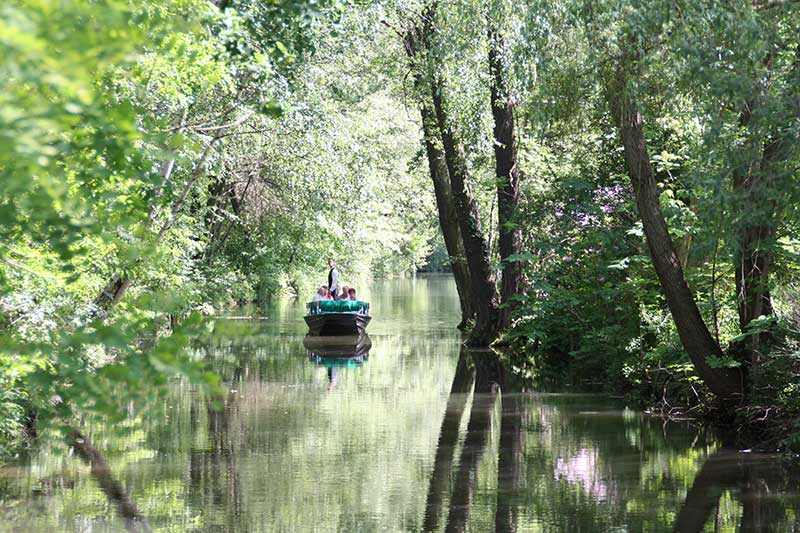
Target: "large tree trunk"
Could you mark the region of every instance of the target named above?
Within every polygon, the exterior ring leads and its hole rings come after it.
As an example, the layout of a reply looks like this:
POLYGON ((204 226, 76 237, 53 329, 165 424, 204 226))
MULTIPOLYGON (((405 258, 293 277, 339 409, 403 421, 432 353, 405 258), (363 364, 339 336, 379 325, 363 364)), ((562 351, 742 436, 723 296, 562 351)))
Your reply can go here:
POLYGON ((420 108, 425 148, 434 189, 440 226, 447 251, 460 302, 462 317, 459 329, 465 329, 475 316, 474 307, 471 300, 470 275, 464 252, 462 236, 459 228, 457 214, 444 154, 439 146, 441 139, 435 115, 428 102, 427 91, 423 90, 427 85, 427 77, 419 57, 427 45, 429 25, 425 24, 421 30, 414 24, 406 32, 404 42, 411 68, 414 73, 415 86, 421 99, 420 108))
MULTIPOLYGON (((773 201, 769 197, 769 176, 764 175, 777 152, 777 144, 773 142, 763 149, 759 140, 753 139, 750 144, 753 150, 752 159, 748 161, 745 168, 740 167, 733 174, 733 188, 739 209, 739 222, 736 229, 738 238, 733 256, 736 275, 736 295, 739 313, 739 326, 743 332, 753 319, 763 315, 772 315, 772 302, 769 292, 769 268, 772 261, 771 242, 775 237, 774 210, 773 201)), ((752 127, 753 111, 761 98, 757 96, 747 102, 739 117, 739 126, 748 129, 752 127)), ((764 62, 769 65, 772 59, 768 59, 764 62)))
POLYGON ((488 33, 489 45, 489 62, 491 85, 491 106, 494 124, 494 149, 496 164, 498 213, 499 251, 502 266, 501 299, 503 304, 498 313, 498 330, 509 328, 513 303, 511 298, 519 292, 521 275, 521 264, 508 258, 519 252, 520 234, 515 218, 519 203, 520 187, 520 174, 517 158, 517 146, 514 121, 514 103, 511 98, 508 80, 502 61, 502 55, 505 44, 502 36, 493 27, 490 20, 488 33))
MULTIPOLYGON (((740 168, 733 174, 733 188, 740 206, 740 221, 736 227, 737 243, 734 259, 739 320, 741 330, 745 332, 749 324, 757 317, 774 315, 769 286, 769 275, 774 255, 773 251, 779 219, 782 210, 781 179, 791 175, 791 168, 785 168, 786 161, 793 161, 798 145, 791 130, 775 125, 776 118, 782 116, 779 108, 770 110, 768 120, 774 124, 766 134, 763 130, 764 124, 753 124, 755 110, 762 114, 773 85, 773 71, 776 52, 772 50, 761 60, 765 69, 756 80, 757 92, 745 105, 739 116, 739 125, 751 135, 750 144, 753 156, 745 168, 740 168)), ((787 92, 780 96, 784 101, 786 116, 782 117, 788 122, 800 119, 800 95, 798 88, 800 65, 800 49, 795 49, 790 71, 785 74, 789 81, 786 85, 787 92)), ((769 332, 748 337, 745 346, 749 363, 756 364, 761 343, 769 338, 769 332)))
POLYGON ((442 95, 443 84, 440 78, 434 74, 431 86, 432 97, 437 121, 441 133, 443 146, 458 218, 470 275, 473 301, 475 306, 476 324, 467 341, 470 346, 487 346, 497 337, 497 293, 487 245, 481 226, 477 203, 468 183, 470 178, 463 146, 457 136, 445 111, 442 95))
POLYGON ((659 201, 659 195, 649 157, 643 130, 643 118, 632 100, 625 95, 626 74, 621 66, 613 92, 610 96, 612 112, 617 123, 622 140, 627 168, 633 187, 651 258, 681 340, 698 374, 712 393, 725 400, 740 400, 743 393, 743 375, 739 370, 712 368, 706 359, 710 356, 722 356, 722 351, 705 324, 687 282, 678 257, 675 251, 659 201))
MULTIPOLYGON (((738 237, 737 247, 734 256, 739 322, 742 332, 746 331, 750 322, 762 315, 767 316, 774 314, 769 287, 769 274, 773 256, 771 248, 774 242, 776 231, 774 222, 775 210, 771 199, 765 198, 768 194, 767 178, 757 172, 752 174, 734 177, 734 189, 743 200, 744 220, 737 233, 738 237)), ((746 350, 750 364, 754 362, 763 335, 753 335, 748 338, 746 350)))
MULTIPOLYGON (((739 209, 739 221, 736 225, 737 242, 733 257, 740 330, 744 333, 751 321, 763 315, 768 316, 774 314, 769 289, 769 273, 773 256, 772 247, 776 234, 776 202, 772 188, 772 167, 780 153, 778 140, 763 146, 759 139, 752 140, 753 156, 745 168, 738 168, 733 175, 733 186, 739 209)), ((745 359, 754 364, 763 335, 752 335, 744 342, 745 359)), ((740 115, 739 124, 742 128, 751 128, 754 108, 759 98, 748 101, 740 115)))
MULTIPOLYGON (((472 346, 487 346, 497 337, 497 291, 491 266, 488 247, 481 228, 477 203, 469 187, 469 175, 464 149, 447 115, 443 101, 443 83, 434 66, 430 69, 430 89, 436 121, 441 137, 452 192, 455 202, 455 209, 468 266, 472 301, 475 312, 476 323, 466 343, 472 346)), ((422 15, 424 27, 421 34, 426 37, 431 35, 436 17, 437 1, 432 1, 425 8, 422 15)), ((425 42, 424 50, 431 60, 435 59, 429 42, 425 42)))
POLYGON ((768 249, 770 241, 775 238, 775 228, 768 224, 756 224, 744 229, 739 238, 739 249, 736 255, 736 286, 738 301, 738 309, 740 326, 743 332, 751 321, 760 316, 773 314, 773 310, 768 282, 770 266, 772 261, 772 252, 768 249))
POLYGON ((431 111, 425 108, 421 109, 426 150, 433 183, 440 225, 457 289, 461 308, 461 321, 458 329, 466 329, 475 316, 474 306, 471 297, 471 288, 469 267, 464 252, 463 241, 459 227, 455 203, 452 192, 444 155, 440 149, 430 140, 432 135, 438 133, 431 111))

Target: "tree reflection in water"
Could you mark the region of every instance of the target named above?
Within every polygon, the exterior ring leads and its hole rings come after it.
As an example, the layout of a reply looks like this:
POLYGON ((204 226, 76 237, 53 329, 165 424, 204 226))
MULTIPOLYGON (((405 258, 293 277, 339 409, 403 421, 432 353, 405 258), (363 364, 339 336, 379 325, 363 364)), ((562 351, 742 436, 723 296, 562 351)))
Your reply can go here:
MULTIPOLYGON (((506 374, 495 353, 486 351, 472 351, 462 348, 460 355, 438 441, 434 466, 429 485, 423 529, 429 532, 438 528, 444 500, 448 492, 461 421, 469 396, 470 388, 474 391, 465 438, 461 447, 457 471, 445 525, 445 531, 464 531, 470 514, 478 477, 477 472, 481 458, 489 442, 498 391, 502 390, 506 383, 506 374)), ((522 418, 517 397, 510 395, 503 398, 498 475, 498 502, 495 522, 497 530, 516 531, 516 507, 513 500, 522 478, 522 418)))
POLYGON ((742 532, 800 531, 800 517, 795 506, 790 512, 782 495, 797 494, 800 484, 800 473, 796 469, 787 469, 778 456, 767 454, 749 454, 723 448, 707 458, 694 480, 675 521, 674 532, 691 533, 703 531, 712 515, 716 515, 722 495, 727 490, 737 497, 743 507, 738 527, 742 532), (792 525, 786 519, 793 515, 792 525))
POLYGON ((546 416, 546 404, 537 404, 536 397, 516 392, 494 353, 461 350, 441 428, 426 500, 423 530, 465 531, 488 526, 485 501, 475 508, 480 463, 492 443, 493 415, 500 412, 494 531, 509 532, 531 528, 546 531, 605 531, 609 528, 632 531, 670 531, 689 533, 705 531, 800 531, 800 507, 797 496, 800 485, 800 472, 788 468, 774 455, 746 454, 724 449, 710 454, 696 471, 691 465, 702 448, 675 456, 687 432, 652 431, 655 427, 666 428, 661 422, 615 411, 579 412, 570 416, 553 411, 546 416), (531 430, 547 436, 546 441, 525 452, 525 438, 531 430), (560 442, 558 430, 569 431, 571 446, 545 451, 560 442), (468 406, 468 424, 459 449, 459 429, 468 406), (686 470, 667 468, 669 457, 688 466, 686 470), (740 512, 730 507, 733 500, 740 503, 740 512), (620 424, 618 416, 628 419, 629 425, 620 424), (684 486, 691 486, 683 499, 684 486), (678 504, 672 494, 682 499, 678 504))
POLYGON ((435 455, 433 472, 430 479, 426 502, 426 506, 423 527, 424 531, 432 531, 437 529, 445 494, 449 492, 449 483, 451 470, 458 439, 462 416, 472 388, 475 376, 475 370, 462 351, 458 361, 441 427, 435 455))
POLYGON ((524 435, 523 426, 525 405, 519 393, 513 392, 506 388, 501 397, 501 416, 498 467, 497 505, 495 515, 495 531, 516 531, 518 511, 521 505, 520 496, 524 490, 525 472, 523 459, 524 447, 524 435))
MULTIPOLYGON (((189 472, 191 492, 191 499, 199 509, 224 509, 222 517, 215 513, 205 512, 206 520, 221 519, 218 527, 244 527, 242 520, 242 492, 237 461, 238 450, 230 430, 230 421, 237 420, 238 394, 232 390, 227 396, 218 398, 216 406, 210 399, 205 401, 208 423, 209 442, 207 448, 194 448, 190 451, 189 472)), ((234 371, 233 383, 240 383, 243 368, 239 364, 234 371)), ((197 406, 198 402, 191 402, 191 420, 198 420, 197 406)))
MULTIPOLYGON (((475 385, 466 436, 461 451, 458 471, 451 501, 445 530, 449 532, 464 531, 471 508, 478 476, 477 472, 480 461, 487 444, 492 426, 492 417, 494 410, 497 391, 502 381, 502 370, 494 353, 484 351, 468 353, 469 360, 475 367, 475 385)), ((465 356, 463 350, 460 357, 465 356)))

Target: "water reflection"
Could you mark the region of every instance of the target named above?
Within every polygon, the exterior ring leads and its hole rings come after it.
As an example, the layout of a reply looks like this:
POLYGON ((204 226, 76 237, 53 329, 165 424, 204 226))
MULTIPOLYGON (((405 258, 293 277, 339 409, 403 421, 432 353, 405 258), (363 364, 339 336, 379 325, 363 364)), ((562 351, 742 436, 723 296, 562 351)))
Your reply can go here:
POLYGON ((359 368, 368 360, 371 341, 366 333, 358 336, 341 336, 329 337, 308 335, 303 340, 303 345, 306 349, 309 360, 317 366, 325 368, 328 376, 328 390, 332 392, 338 382, 338 373, 340 368, 359 368))
POLYGON ((372 345, 369 335, 352 336, 324 337, 306 336, 303 340, 303 344, 311 361, 324 366, 359 366, 368 359, 370 349, 372 345), (348 360, 360 364, 347 364, 348 360))
MULTIPOLYGON (((209 509, 219 509, 223 512, 209 515, 210 524, 221 528, 237 530, 242 526, 242 491, 235 437, 231 431, 231 424, 237 420, 239 408, 239 395, 233 389, 222 401, 222 407, 210 401, 205 402, 207 425, 208 444, 203 447, 192 447, 189 452, 189 500, 200 508, 209 509)), ((189 413, 193 421, 199 421, 197 410, 201 402, 193 402, 189 413)))
POLYGON ((461 531, 465 529, 471 508, 478 479, 477 470, 485 448, 490 438, 497 392, 502 378, 498 373, 501 369, 494 354, 490 352, 470 352, 463 349, 460 357, 468 357, 468 363, 474 367, 475 377, 474 390, 465 439, 462 446, 456 479, 447 519, 446 531, 461 531))
MULTIPOLYGON (((462 348, 451 388, 451 392, 440 432, 433 472, 430 479, 423 525, 423 530, 430 531, 438 528, 442 512, 442 505, 449 488, 452 492, 445 524, 445 531, 465 531, 471 513, 475 491, 478 481, 478 468, 490 440, 497 397, 500 389, 506 386, 507 376, 495 353, 488 351, 473 351, 462 348), (473 392, 466 432, 461 448, 454 485, 450 488, 446 482, 451 478, 458 433, 470 388, 473 392)), ((502 490, 498 490, 498 502, 495 523, 499 530, 516 530, 516 510, 509 503, 519 483, 521 458, 520 454, 522 437, 520 412, 515 409, 501 416, 501 447, 508 447, 500 453, 501 463, 498 470, 498 480, 502 480, 502 490)), ((514 407, 514 401, 508 401, 509 406, 514 407)))
POLYGON ((703 531, 705 525, 712 520, 716 526, 719 522, 720 505, 726 490, 736 499, 741 507, 741 514, 737 525, 740 531, 800 531, 800 502, 797 495, 800 488, 800 468, 783 465, 779 456, 740 453, 735 450, 722 449, 710 456, 697 474, 676 519, 674 531, 684 533, 703 531))
POLYGON ((497 478, 497 505, 495 515, 495 531, 516 531, 518 514, 522 505, 521 497, 525 487, 525 466, 524 459, 525 439, 524 424, 525 426, 524 403, 520 393, 511 391, 508 386, 502 397, 497 478))
POLYGON ((800 471, 781 463, 780 457, 714 449, 714 440, 703 431, 646 417, 632 411, 620 410, 606 398, 576 395, 543 395, 521 392, 492 353, 461 350, 438 438, 434 463, 429 480, 422 531, 469 531, 672 531, 686 533, 706 531, 800 531, 800 471))
POLYGON ((456 368, 439 434, 435 455, 433 471, 431 475, 428 487, 423 525, 423 530, 432 531, 437 529, 446 495, 451 491, 450 483, 452 466, 459 437, 462 416, 468 402, 475 378, 475 369, 462 349, 456 368))
MULTIPOLYGON (((87 435, 104 454, 113 473, 155 531, 500 531, 591 532, 614 531, 799 531, 798 471, 773 457, 720 450, 714 436, 694 426, 649 418, 603 396, 525 392, 515 385, 492 353, 460 350, 458 298, 448 277, 386 282, 369 288, 374 313, 370 338, 333 348, 306 340, 302 304, 281 303, 263 313, 270 320, 214 320, 193 343, 193 356, 210 364, 223 378, 226 394, 211 401, 183 382, 176 382, 151 417, 127 422, 127 434, 105 427, 87 427, 87 435)), ((0 531, 118 531, 125 526, 83 462, 45 441, 27 460, 0 468, 0 531)))

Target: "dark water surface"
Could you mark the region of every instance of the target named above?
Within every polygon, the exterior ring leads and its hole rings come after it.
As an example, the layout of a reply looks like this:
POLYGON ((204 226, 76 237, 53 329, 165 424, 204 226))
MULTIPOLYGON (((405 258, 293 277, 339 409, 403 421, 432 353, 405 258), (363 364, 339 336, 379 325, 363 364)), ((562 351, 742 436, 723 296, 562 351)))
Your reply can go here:
MULTIPOLYGON (((510 392, 506 375, 486 353, 461 351, 456 325, 458 300, 448 276, 377 282, 363 292, 372 305, 371 348, 348 362, 313 356, 304 346, 303 304, 283 303, 267 312, 269 320, 213 320, 207 334, 194 340, 193 354, 210 362, 225 381, 227 393, 218 412, 188 385, 176 383, 158 415, 132 422, 133 430, 123 439, 102 428, 93 428, 92 437, 154 531, 510 531, 800 531, 799 474, 775 457, 726 451, 705 430, 644 416, 615 401, 599 396, 510 392)), ((25 463, 0 468, 0 531, 118 531, 125 526, 79 459, 46 444, 25 463)))

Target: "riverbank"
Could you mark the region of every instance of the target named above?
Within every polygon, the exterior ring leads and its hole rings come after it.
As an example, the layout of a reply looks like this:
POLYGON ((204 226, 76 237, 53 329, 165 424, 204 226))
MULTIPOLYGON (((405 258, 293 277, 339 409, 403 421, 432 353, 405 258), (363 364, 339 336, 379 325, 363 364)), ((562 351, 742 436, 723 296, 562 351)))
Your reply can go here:
MULTIPOLYGON (((579 393, 601 393, 624 398, 627 404, 649 414, 668 420, 690 421, 699 426, 713 428, 726 447, 770 453, 783 453, 790 457, 800 452, 800 411, 794 398, 785 394, 767 398, 763 393, 756 395, 750 402, 737 405, 721 402, 704 387, 688 365, 676 365, 669 368, 659 367, 645 368, 639 373, 647 379, 637 379, 631 375, 620 375, 615 379, 600 381, 595 378, 590 381, 568 382, 569 376, 584 375, 579 371, 571 375, 569 365, 552 366, 553 358, 569 358, 565 355, 538 358, 544 363, 537 365, 537 356, 521 350, 518 344, 504 352, 504 357, 523 382, 539 390, 567 390, 579 393)), ((765 365, 769 363, 770 358, 764 358, 765 365)))

